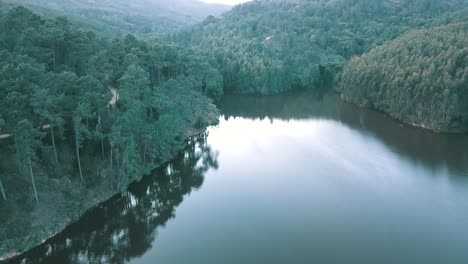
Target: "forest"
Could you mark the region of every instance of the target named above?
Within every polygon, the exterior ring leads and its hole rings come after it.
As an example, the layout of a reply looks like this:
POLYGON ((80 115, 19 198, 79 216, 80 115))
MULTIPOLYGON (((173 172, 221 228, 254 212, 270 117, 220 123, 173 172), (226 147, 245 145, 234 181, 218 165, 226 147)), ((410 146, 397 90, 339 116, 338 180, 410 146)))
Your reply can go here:
MULTIPOLYGON (((130 186, 127 190, 84 214, 78 222, 66 228, 62 233, 24 255, 14 263, 122 263, 126 263, 152 247, 152 243, 157 238, 158 228, 163 227, 171 219, 175 217, 176 208, 188 194, 201 187, 204 181, 205 173, 210 169, 217 167, 217 159, 215 154, 206 143, 206 133, 195 137, 188 141, 184 150, 177 154, 173 161, 155 170, 150 177, 146 177, 130 186), (119 237, 117 244, 115 234, 126 234, 119 237), (65 246, 71 238, 71 247, 65 246)), ((26 226, 22 233, 29 232, 30 227, 26 226)))
POLYGON ((111 36, 122 36, 129 34, 144 38, 159 37, 182 28, 202 21, 206 16, 211 15, 217 16, 229 9, 229 6, 218 4, 208 4, 198 0, 106 0, 93 1, 85 0, 0 0, 0 4, 12 8, 17 5, 21 5, 41 15, 48 16, 67 16, 72 22, 105 34, 111 36))
POLYGON ((395 40, 373 49, 368 53, 352 59, 344 68, 340 86, 344 99, 353 103, 378 109, 383 111, 394 117, 407 123, 441 132, 463 132, 468 130, 468 19, 466 21, 428 29, 413 31, 403 35, 395 40))
MULTIPOLYGON (((2 158, 0 162, 0 200, 6 200, 0 204, 0 237, 3 242, 14 238, 21 239, 14 230, 22 234, 20 221, 27 221, 40 212, 48 212, 42 226, 31 233, 34 238, 28 239, 28 243, 35 243, 64 224, 62 219, 75 219, 87 208, 117 192, 125 189, 129 183, 139 179, 161 164, 171 159, 173 155, 183 148, 187 137, 200 132, 208 125, 217 122, 218 112, 213 102, 222 95, 222 75, 208 63, 206 58, 186 49, 161 44, 156 41, 142 41, 131 35, 120 38, 108 38, 74 25, 63 17, 43 19, 22 6, 0 14, 0 107, 0 146, 2 150, 2 158)), ((9 247, 1 242, 0 255, 9 247)), ((26 245, 19 243, 21 249, 26 245)))
POLYGON ((359 55, 386 41, 394 39, 406 31, 434 25, 441 25, 463 19, 468 13, 462 10, 467 7, 468 3, 462 0, 437 1, 433 0, 398 0, 394 1, 350 0, 333 1, 327 0, 288 0, 284 1, 264 0, 237 6, 219 18, 209 17, 203 22, 184 30, 169 34, 168 40, 190 47, 211 58, 218 66, 224 78, 224 86, 226 92, 269 94, 291 90, 333 85, 339 80, 342 66, 354 55, 359 55))
MULTIPOLYGON (((88 209, 118 193, 181 153, 187 143, 194 149, 193 143, 187 139, 203 132, 207 126, 218 123, 220 106, 226 113, 241 106, 243 115, 257 111, 270 112, 281 111, 281 103, 270 105, 258 97, 227 103, 222 100, 224 93, 270 95, 293 90, 314 89, 320 94, 331 91, 340 93, 344 100, 361 106, 376 108, 405 123, 441 132, 466 132, 468 128, 468 2, 464 0, 258 0, 235 6, 230 12, 224 5, 209 5, 200 1, 138 0, 133 1, 41 0, 0 0, 0 151, 0 256, 27 249, 79 218, 88 209)), ((176 190, 177 199, 167 210, 171 212, 182 196, 191 190, 191 186, 184 190, 176 190)), ((165 182, 157 182, 152 192, 159 188, 172 188, 165 182)), ((165 223, 166 219, 154 221, 152 228, 165 223)), ((306 97, 300 102, 314 99, 306 97)))

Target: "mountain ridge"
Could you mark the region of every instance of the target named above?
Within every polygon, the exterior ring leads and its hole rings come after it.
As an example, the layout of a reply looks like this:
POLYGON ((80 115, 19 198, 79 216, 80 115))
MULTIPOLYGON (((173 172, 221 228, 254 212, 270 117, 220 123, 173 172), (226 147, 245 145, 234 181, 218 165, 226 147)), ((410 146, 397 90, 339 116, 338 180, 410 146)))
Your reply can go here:
POLYGON ((201 21, 207 16, 212 15, 217 16, 230 9, 231 6, 219 4, 211 4, 196 0, 176 0, 172 1, 162 0, 136 0, 130 1, 118 0, 114 1, 106 0, 100 1, 88 0, 2 0, 3 4, 13 6, 22 5, 43 16, 67 16, 72 22, 77 23, 109 35, 118 35, 133 34, 139 37, 160 37, 169 32, 178 30, 184 27, 201 21))

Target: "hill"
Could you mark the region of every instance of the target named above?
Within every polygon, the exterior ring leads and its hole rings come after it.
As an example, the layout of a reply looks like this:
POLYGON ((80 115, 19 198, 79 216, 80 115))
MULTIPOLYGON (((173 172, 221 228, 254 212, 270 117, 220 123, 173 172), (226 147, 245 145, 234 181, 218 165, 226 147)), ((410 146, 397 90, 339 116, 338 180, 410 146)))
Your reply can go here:
POLYGON ((352 59, 344 68, 341 83, 341 91, 344 99, 353 103, 378 109, 383 111, 398 119, 407 123, 437 131, 446 132, 459 132, 468 131, 468 18, 465 22, 454 23, 444 26, 410 32, 363 55, 352 59))
POLYGON ((219 18, 211 17, 191 28, 170 35, 169 39, 174 42, 193 47, 219 65, 224 77, 224 84, 226 91, 241 93, 250 93, 271 94, 299 88, 306 88, 332 84, 338 80, 342 65, 351 57, 365 52, 376 46, 393 39, 405 32, 431 25, 442 24, 460 19, 464 15, 459 10, 467 7, 468 2, 459 0, 436 1, 432 0, 385 0, 381 1, 363 0, 258 0, 237 6, 219 18))
POLYGON ((0 0, 10 6, 22 5, 44 16, 67 16, 71 21, 99 31, 114 35, 122 35, 130 33, 141 37, 162 36, 162 35, 202 21, 209 15, 217 16, 231 8, 230 6, 204 3, 198 0, 133 0, 129 1, 125 0, 0 0))
POLYGON ((222 76, 208 64, 207 59, 185 49, 161 44, 153 40, 142 41, 129 34, 123 38, 108 38, 76 26, 64 18, 43 18, 22 7, 17 7, 6 13, 0 13, 0 136, 0 223, 0 258, 9 253, 21 251, 31 247, 60 230, 95 204, 126 188, 129 183, 139 179, 164 162, 168 161, 185 146, 187 137, 203 130, 207 125, 217 121, 217 110, 208 97, 219 98, 222 93, 222 76))

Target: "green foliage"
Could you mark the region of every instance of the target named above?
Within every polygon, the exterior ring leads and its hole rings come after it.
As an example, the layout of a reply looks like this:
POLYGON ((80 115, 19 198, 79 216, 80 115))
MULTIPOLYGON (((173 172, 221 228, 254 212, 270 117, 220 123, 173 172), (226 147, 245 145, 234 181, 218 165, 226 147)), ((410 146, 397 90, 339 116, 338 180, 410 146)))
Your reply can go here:
POLYGON ((161 36, 163 34, 177 30, 182 27, 202 21, 207 15, 219 15, 223 12, 228 10, 229 6, 214 4, 209 4, 195 0, 191 1, 177 0, 134 0, 130 1, 122 0, 101 0, 97 1, 79 0, 2 0, 4 3, 14 5, 23 5, 43 15, 51 16, 64 15, 68 17, 74 22, 109 35, 115 35, 134 34, 141 37, 161 36))
POLYGON ((344 69, 341 84, 343 98, 354 103, 373 107, 384 111, 404 122, 443 132, 468 130, 468 21, 433 28, 410 32, 359 57, 354 57, 344 69))
MULTIPOLYGON (((99 205, 97 212, 95 207, 91 212, 80 218, 74 226, 83 226, 78 233, 73 229, 66 229, 59 235, 48 240, 34 250, 13 258, 10 262, 17 263, 36 263, 40 261, 44 263, 57 263, 57 259, 67 255, 68 262, 80 261, 86 263, 125 263, 137 258, 154 244, 155 234, 158 228, 163 226, 174 217, 177 207, 182 203, 186 196, 200 188, 203 183, 206 171, 217 168, 217 155, 206 142, 206 135, 200 135, 188 141, 184 150, 178 153, 170 163, 163 165, 153 172, 150 177, 145 177, 130 188, 118 195, 99 205), (116 244, 115 234, 121 234, 116 244), (66 239, 68 246, 59 246, 64 244, 66 239)), ((2 244, 2 248, 11 249, 13 246, 17 250, 18 236, 2 244)), ((14 226, 19 229, 29 229, 31 224, 20 218, 14 226)), ((19 233, 16 229, 0 229, 0 238, 3 230, 7 237, 19 233)), ((47 232, 36 228, 33 232, 48 236, 47 232)), ((34 243, 30 240, 41 239, 33 235, 29 237, 28 243, 34 243)), ((57 200, 63 200, 62 196, 58 193, 57 200)), ((63 210, 74 210, 66 207, 59 207, 63 210)), ((55 218, 47 217, 49 221, 54 222, 55 218)), ((44 217, 45 213, 43 211, 38 218, 44 217)), ((74 201, 67 201, 67 205, 74 201)), ((6 227, 3 221, 1 226, 6 227)))
POLYGON ((340 0, 335 1, 325 0, 264 0, 250 2, 238 6, 218 19, 211 17, 194 27, 178 33, 170 34, 169 40, 191 46, 203 54, 209 56, 221 69, 224 79, 225 91, 241 93, 253 93, 270 94, 298 88, 307 88, 332 84, 338 79, 341 68, 345 61, 354 55, 363 53, 374 47, 394 38, 409 30, 432 24, 444 23, 462 18, 466 13, 454 12, 467 6, 467 2, 459 0, 438 1, 430 0, 340 0))
POLYGON ((25 169, 29 169, 29 173, 31 178, 31 183, 33 188, 34 196, 37 203, 38 201, 38 196, 33 170, 33 165, 38 159, 37 154, 37 150, 41 145, 40 141, 42 134, 38 129, 34 128, 32 124, 26 119, 20 121, 17 126, 14 133, 19 169, 19 171, 24 173, 25 169))
POLYGON ((2 133, 3 127, 5 124, 4 118, 3 120, 0 114, 0 133, 2 133))
POLYGON ((99 144, 104 164, 113 164, 111 168, 101 167, 101 173, 97 173, 112 182, 112 187, 121 189, 172 156, 181 146, 189 132, 203 120, 203 125, 213 121, 208 119, 209 113, 217 113, 208 96, 217 99, 222 95, 222 76, 208 62, 206 58, 185 49, 163 45, 155 41, 141 41, 131 35, 121 38, 102 37, 69 23, 66 18, 43 19, 23 7, 16 7, 5 13, 0 13, 0 103, 0 128, 2 133, 13 134, 18 163, 18 170, 23 173, 28 172, 29 160, 35 165, 59 169, 60 162, 71 153, 65 153, 73 148, 77 167, 71 174, 80 177, 83 182, 95 182, 96 173, 89 170, 90 162, 81 159, 87 153, 96 151, 94 146, 99 144))
POLYGON ((119 88, 119 92, 123 100, 134 101, 141 101, 145 98, 149 97, 151 93, 150 88, 149 74, 139 66, 132 63, 124 74, 118 81, 119 88))

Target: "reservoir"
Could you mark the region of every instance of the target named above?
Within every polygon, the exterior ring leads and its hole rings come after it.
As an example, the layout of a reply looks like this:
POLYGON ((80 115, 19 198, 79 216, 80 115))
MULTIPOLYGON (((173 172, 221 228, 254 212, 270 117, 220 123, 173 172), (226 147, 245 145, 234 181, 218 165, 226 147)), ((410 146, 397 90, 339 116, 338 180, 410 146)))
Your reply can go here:
POLYGON ((468 136, 439 134, 401 124, 381 113, 344 103, 335 95, 303 92, 284 95, 263 97, 228 95, 219 102, 222 114, 219 124, 208 128, 206 133, 190 140, 185 151, 172 161, 138 183, 131 185, 128 191, 89 211, 82 219, 42 245, 13 260, 12 263, 131 263, 135 264, 170 263, 225 263, 351 263, 468 264, 468 136))

